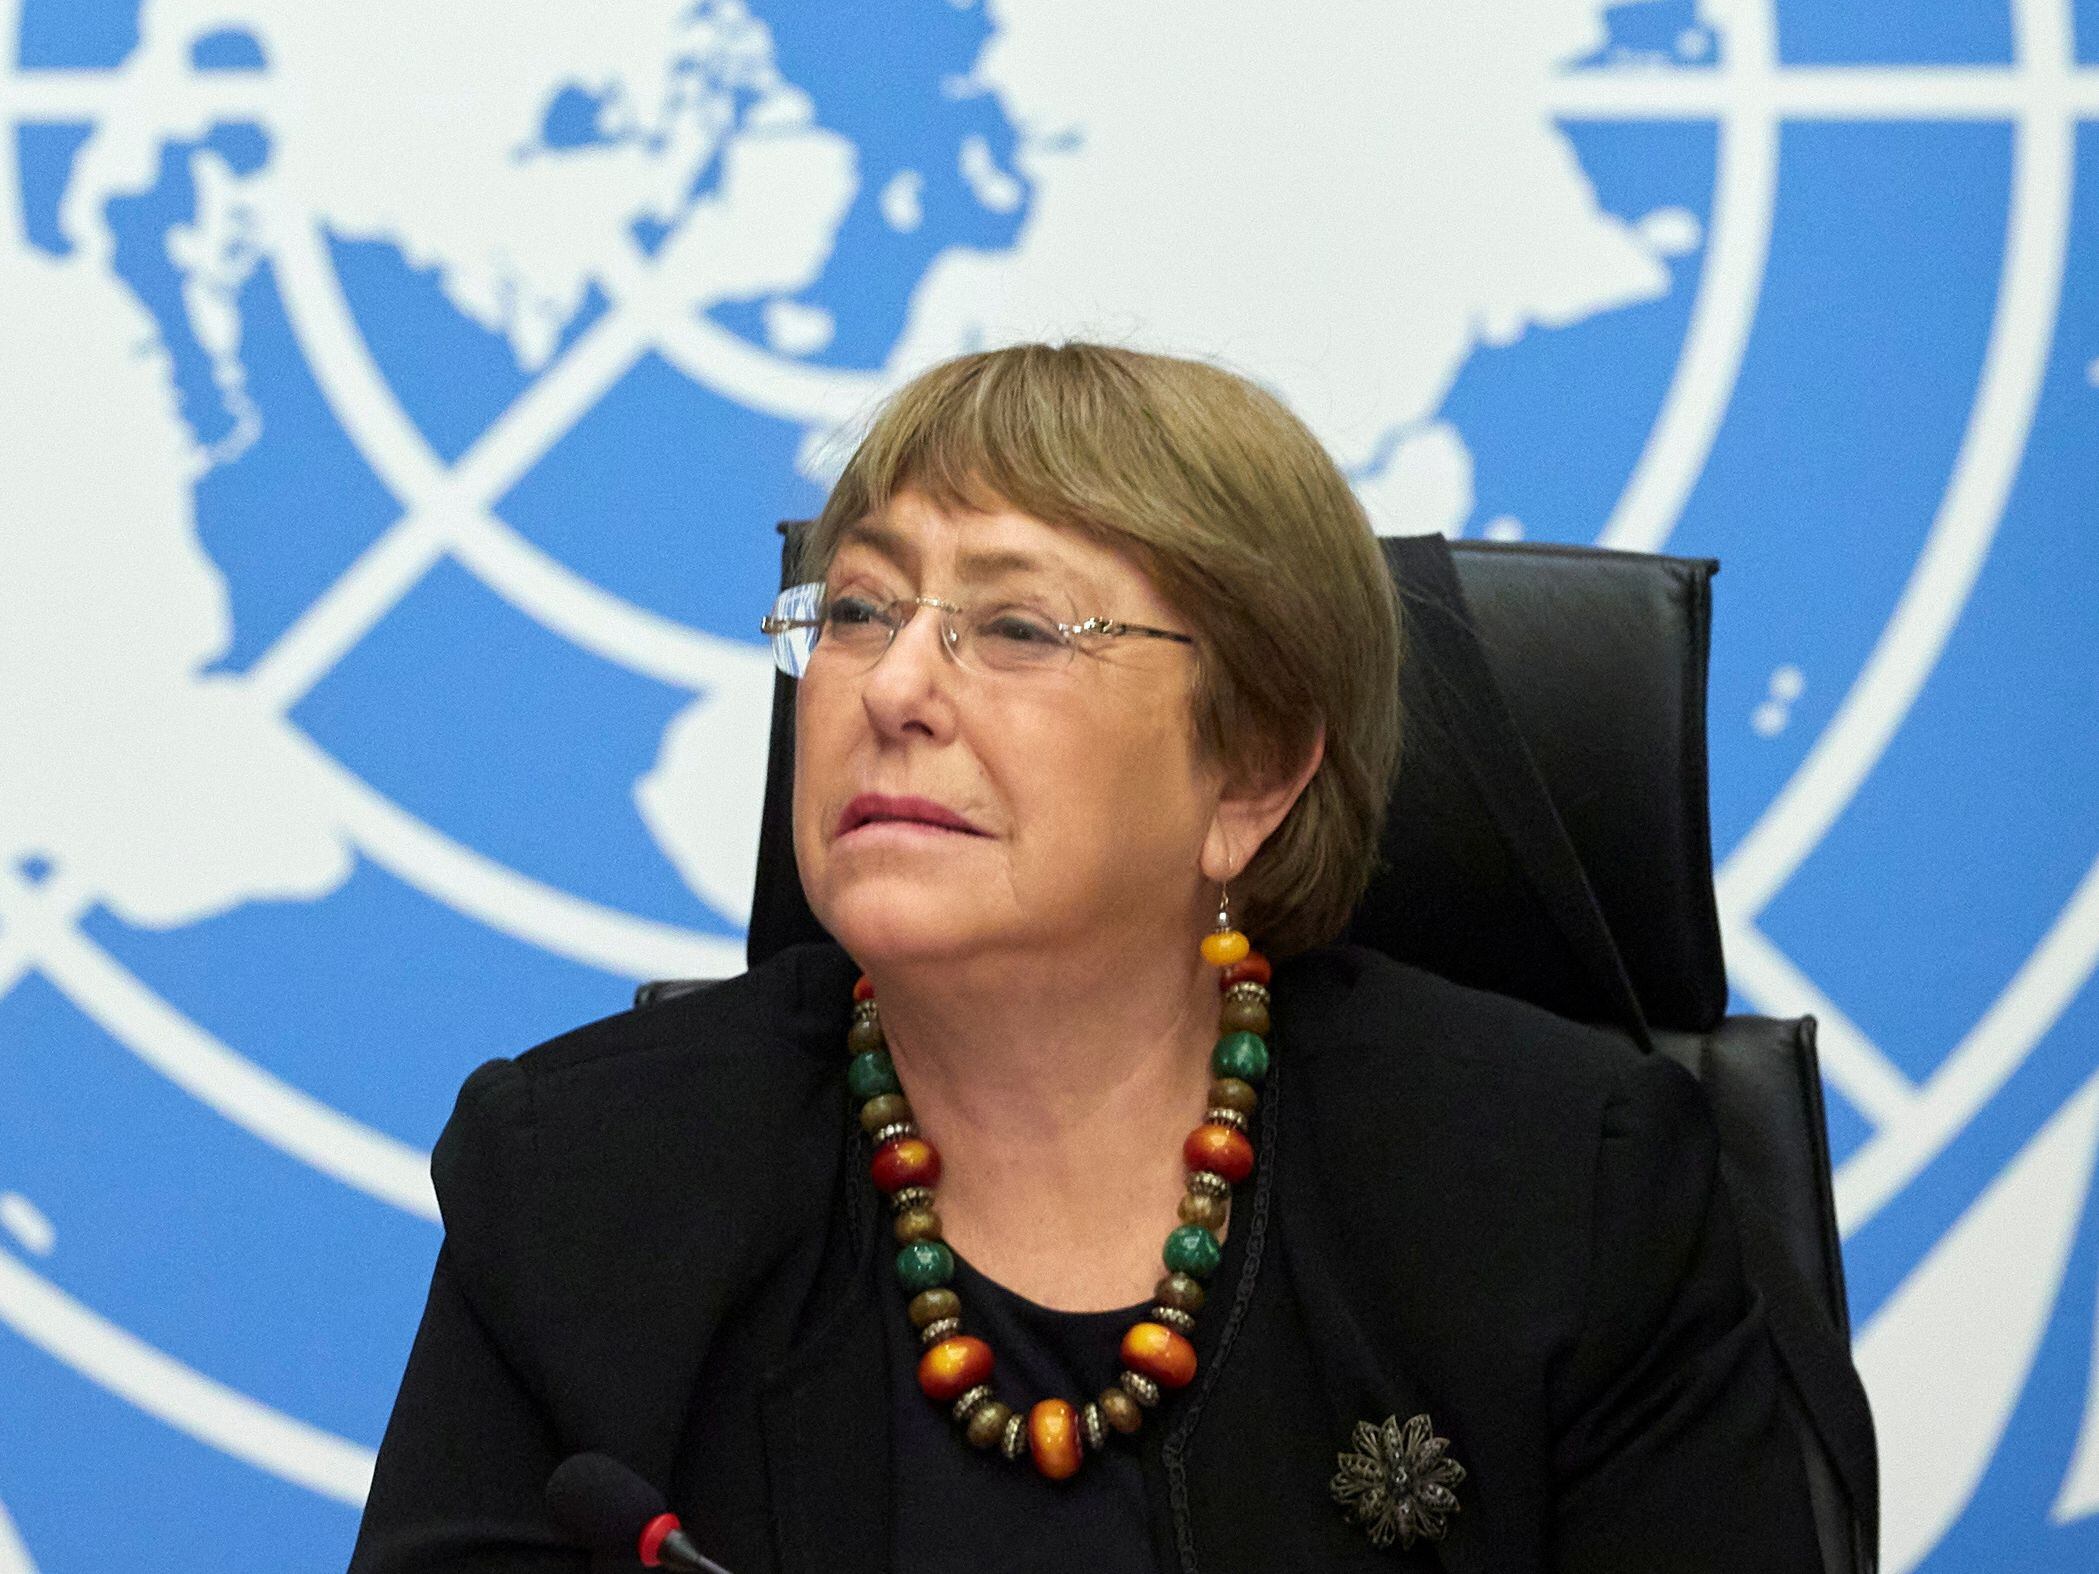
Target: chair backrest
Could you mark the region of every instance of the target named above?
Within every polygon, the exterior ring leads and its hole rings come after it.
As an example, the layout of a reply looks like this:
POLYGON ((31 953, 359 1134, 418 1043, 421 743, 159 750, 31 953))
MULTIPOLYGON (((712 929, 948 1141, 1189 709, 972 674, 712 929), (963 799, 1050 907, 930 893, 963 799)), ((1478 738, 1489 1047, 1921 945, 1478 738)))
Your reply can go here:
MULTIPOLYGON (((1407 643, 1400 679, 1406 743, 1383 837, 1384 866, 1360 905, 1347 937, 1444 976, 1594 1022, 1621 1018, 1595 964, 1576 953, 1553 884, 1525 862, 1549 863, 1551 852, 1510 836, 1509 817, 1539 810, 1505 789, 1526 775, 1542 792, 1587 883, 1645 1020, 1658 1027, 1709 1029, 1725 1014, 1727 988, 1713 888, 1706 787, 1706 674, 1712 561, 1525 544, 1453 543, 1444 570, 1429 539, 1390 539, 1384 544, 1400 590, 1407 643), (1505 780, 1476 780, 1480 768, 1505 780)), ((1537 824, 1531 843, 1552 834, 1537 824)))
MULTIPOLYGON (((1849 1323, 1812 1022, 1725 1016, 1727 988, 1713 885, 1706 768, 1706 677, 1714 562, 1582 548, 1404 538, 1384 543, 1402 603, 1405 746, 1382 840, 1382 866, 1344 937, 1461 982, 1532 1001, 1567 1017, 1613 1025, 1688 1067, 1705 1084, 1742 1233, 1746 1271, 1766 1305, 1806 1463, 1827 1574, 1870 1574, 1877 1560, 1877 1477, 1870 1414, 1848 1352, 1849 1323)), ((787 679, 778 680, 748 955, 753 964, 790 944, 827 938, 803 898, 792 847, 793 700, 787 679)), ((640 999, 675 990, 645 985, 640 999)))

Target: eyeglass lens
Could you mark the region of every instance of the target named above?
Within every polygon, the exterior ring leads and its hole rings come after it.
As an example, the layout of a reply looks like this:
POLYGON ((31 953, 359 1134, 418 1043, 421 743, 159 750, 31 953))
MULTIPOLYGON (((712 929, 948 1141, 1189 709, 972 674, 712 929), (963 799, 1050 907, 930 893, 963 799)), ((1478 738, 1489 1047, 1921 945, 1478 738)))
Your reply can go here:
POLYGON ((1044 604, 1002 599, 971 607, 958 607, 928 598, 884 599, 872 591, 850 589, 828 597, 822 584, 796 586, 782 593, 775 605, 774 621, 794 625, 775 635, 776 658, 783 671, 797 677, 825 653, 863 669, 879 660, 899 632, 922 608, 941 618, 943 640, 963 667, 999 675, 1047 670, 1067 665, 1073 651, 1069 618, 1044 604))

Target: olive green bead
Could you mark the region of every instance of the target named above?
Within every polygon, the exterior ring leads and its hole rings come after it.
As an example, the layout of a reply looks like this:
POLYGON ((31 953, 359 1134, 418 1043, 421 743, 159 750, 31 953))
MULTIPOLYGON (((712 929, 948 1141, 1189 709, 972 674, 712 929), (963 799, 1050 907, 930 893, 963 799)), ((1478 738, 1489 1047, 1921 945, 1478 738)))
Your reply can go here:
POLYGON ((924 1241, 937 1241, 941 1238, 942 1226, 937 1212, 929 1207, 909 1209, 898 1215, 893 1224, 893 1231, 897 1242, 908 1244, 924 1241))
POLYGON ((1176 1272, 1163 1277, 1155 1287, 1153 1300, 1169 1307, 1193 1314, 1201 1310, 1206 1300, 1206 1291, 1199 1281, 1186 1273, 1176 1272))
POLYGON ((1240 998, 1225 1000, 1220 1013, 1220 1026, 1227 1031, 1243 1031, 1259 1034, 1268 1033, 1271 1023, 1269 1010, 1262 1001, 1240 998))
POLYGON ((1233 1077, 1224 1077, 1212 1081, 1207 1104, 1213 1108, 1228 1108, 1250 1117, 1258 1106, 1259 1094, 1249 1083, 1233 1077))
POLYGON ((1100 1393, 1095 1402, 1103 1418, 1116 1432, 1127 1435, 1136 1433, 1142 1426, 1142 1409, 1120 1386, 1111 1386, 1100 1393))
POLYGON ((856 1055, 884 1049, 885 1041, 883 1031, 878 1021, 861 1019, 855 1021, 849 1029, 846 1042, 848 1051, 856 1055))
POLYGON ((1224 1224, 1227 1214, 1227 1204, 1224 1199, 1202 1192, 1190 1192, 1182 1198, 1178 1208, 1178 1216, 1185 1223, 1215 1230, 1224 1224))
POLYGON ((896 1259, 896 1267, 900 1279, 909 1290, 920 1291, 946 1285, 953 1276, 956 1267, 953 1254, 945 1243, 937 1241, 918 1241, 905 1246, 899 1252, 896 1259))
POLYGON ((922 1291, 914 1297, 908 1307, 908 1316, 914 1327, 921 1330, 935 1322, 960 1315, 961 1305, 959 1297, 954 1291, 944 1288, 933 1288, 922 1291))
POLYGON ((1197 1225, 1182 1225, 1168 1234, 1162 1256, 1166 1266, 1175 1272, 1203 1278, 1214 1272, 1221 1261, 1221 1248, 1216 1238, 1209 1230, 1197 1225))
POLYGON ((1240 1031, 1224 1035, 1217 1043, 1211 1061, 1214 1076, 1239 1080, 1250 1084, 1259 1083, 1265 1076, 1269 1062, 1268 1050, 1263 1039, 1252 1032, 1240 1031))
POLYGON ((980 1449, 987 1449, 999 1443, 1013 1412, 1009 1406, 997 1400, 989 1400, 979 1405, 972 1411, 966 1424, 966 1437, 971 1444, 980 1449))
POLYGON ((861 1100, 870 1100, 882 1095, 900 1093, 900 1087, 891 1058, 887 1052, 878 1049, 856 1055, 848 1064, 848 1085, 854 1097, 861 1100))
POLYGON ((859 1121, 864 1131, 871 1135, 886 1126, 914 1120, 914 1115, 908 1100, 898 1093, 886 1093, 868 1100, 861 1109, 859 1121))

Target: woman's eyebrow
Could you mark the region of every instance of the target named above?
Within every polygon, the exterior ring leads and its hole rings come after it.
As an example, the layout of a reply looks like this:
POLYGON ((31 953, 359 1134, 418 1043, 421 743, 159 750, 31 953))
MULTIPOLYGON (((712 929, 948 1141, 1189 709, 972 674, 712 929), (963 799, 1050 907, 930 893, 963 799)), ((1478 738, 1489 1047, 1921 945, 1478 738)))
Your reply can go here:
POLYGON ((902 567, 916 554, 898 533, 883 525, 869 521, 861 521, 845 526, 839 536, 838 546, 840 550, 850 546, 864 547, 902 567))

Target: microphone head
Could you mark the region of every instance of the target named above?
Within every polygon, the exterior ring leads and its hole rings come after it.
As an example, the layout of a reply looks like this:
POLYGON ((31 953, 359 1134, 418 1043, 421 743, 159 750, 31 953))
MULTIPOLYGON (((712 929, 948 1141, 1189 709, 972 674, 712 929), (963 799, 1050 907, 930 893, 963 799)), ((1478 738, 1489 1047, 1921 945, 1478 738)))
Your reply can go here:
POLYGON ((600 1453, 581 1453, 564 1460, 549 1477, 544 1496, 554 1523, 574 1539, 602 1550, 633 1556, 640 1536, 650 1522, 668 1510, 664 1496, 637 1473, 613 1457, 600 1453))

